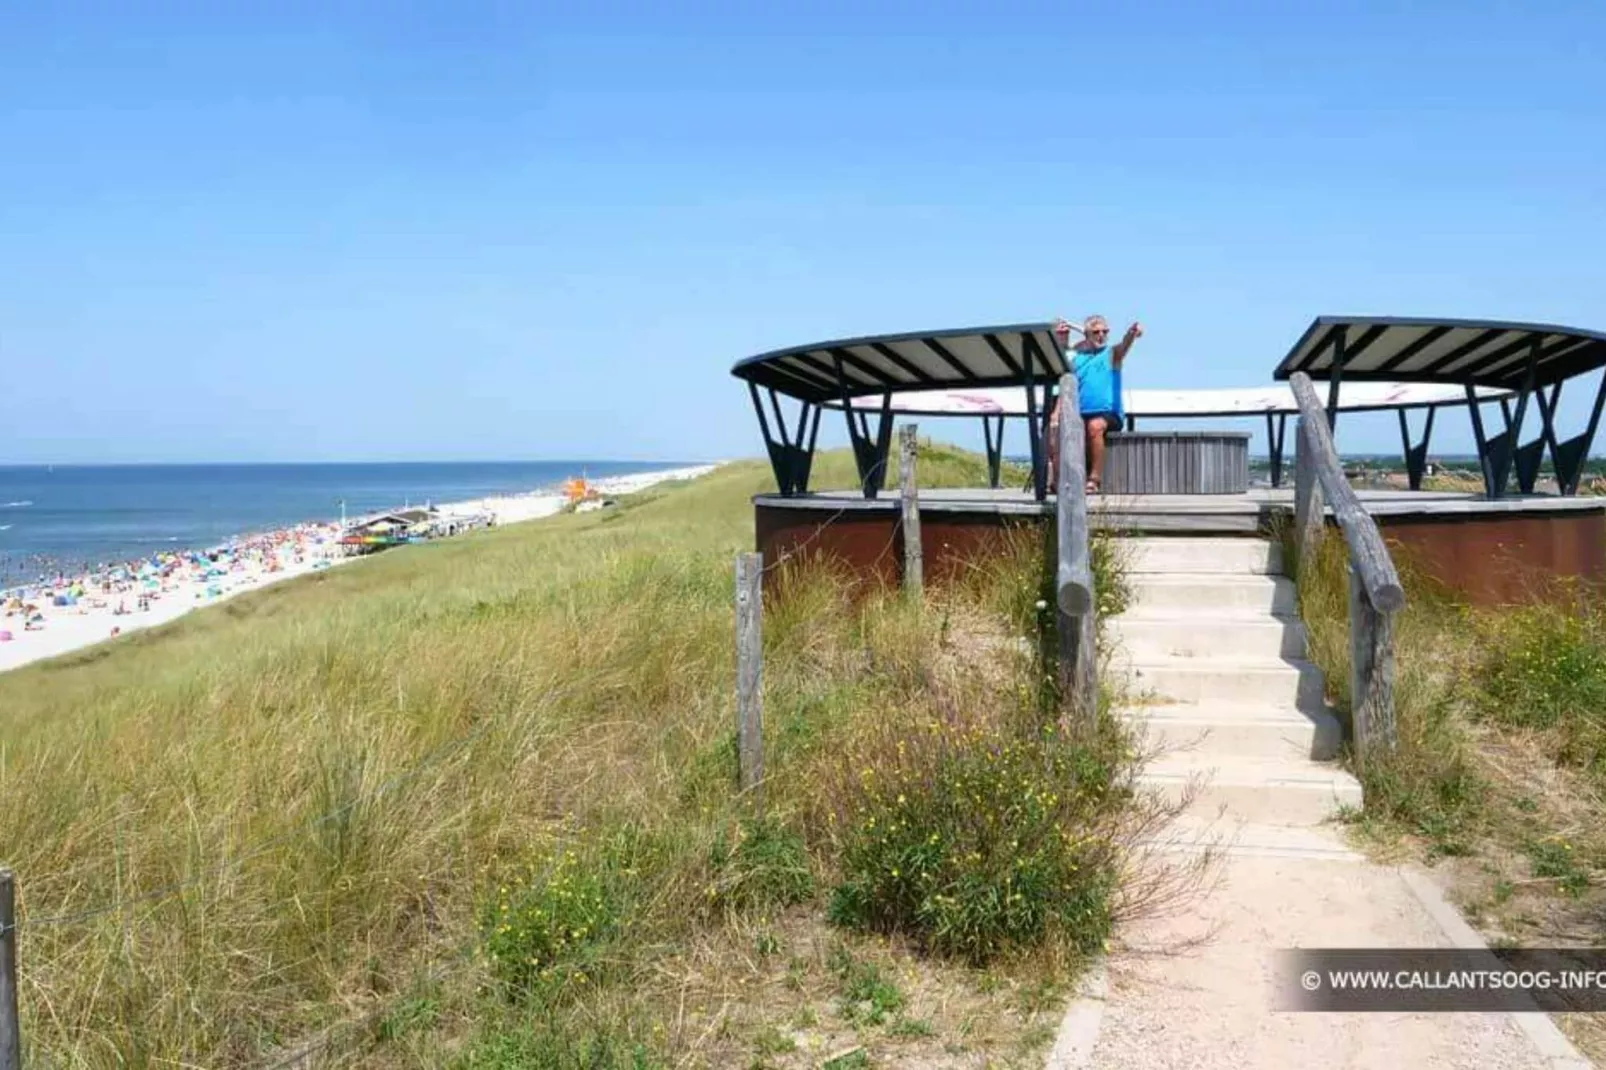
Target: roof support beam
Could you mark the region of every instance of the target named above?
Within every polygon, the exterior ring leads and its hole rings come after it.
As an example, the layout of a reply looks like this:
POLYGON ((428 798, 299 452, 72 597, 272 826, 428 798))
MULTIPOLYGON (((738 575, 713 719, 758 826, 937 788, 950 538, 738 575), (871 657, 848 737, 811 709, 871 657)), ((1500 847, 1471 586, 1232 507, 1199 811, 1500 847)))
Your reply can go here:
POLYGON ((1023 370, 1021 364, 1015 360, 997 336, 989 333, 983 336, 986 343, 999 359, 1015 376, 1019 377, 1023 375, 1023 370))
POLYGON ((994 417, 984 414, 982 420, 987 459, 990 487, 997 490, 1000 486, 1002 452, 1005 418, 1002 414, 996 417, 996 434, 994 430, 994 417))
POLYGON ((1506 415, 1506 430, 1492 445, 1497 445, 1498 450, 1491 459, 1495 484, 1503 497, 1509 479, 1530 397, 1533 391, 1538 357, 1543 337, 1533 334, 1530 339, 1530 352, 1519 391, 1515 417, 1510 415, 1506 398, 1501 401, 1502 412, 1506 415))
POLYGON ((1374 373, 1380 375, 1386 373, 1403 364, 1434 344, 1450 332, 1451 327, 1441 325, 1430 329, 1391 357, 1379 364, 1374 373))
POLYGON ((841 390, 843 407, 862 491, 866 499, 874 499, 884 485, 894 419, 891 410, 892 391, 884 392, 876 434, 871 434, 867 413, 853 408, 848 383, 840 356, 833 354, 841 390))
POLYGON ((1436 408, 1431 406, 1427 410, 1425 425, 1421 441, 1413 446, 1411 439, 1408 420, 1404 408, 1396 409, 1398 418, 1408 479, 1409 490, 1420 491, 1425 473, 1426 460, 1433 427, 1436 408))
MULTIPOLYGON (((1519 488, 1523 494, 1534 494, 1544 454, 1548 447, 1554 455, 1554 430, 1553 423, 1554 403, 1548 399, 1544 387, 1538 387, 1533 394, 1540 414, 1541 422, 1539 433, 1533 441, 1518 446, 1515 452, 1515 469, 1519 488)), ((1558 397, 1561 384, 1556 383, 1551 393, 1552 398, 1558 397)))
POLYGON ((1494 481, 1490 453, 1490 444, 1486 436, 1480 407, 1475 387, 1469 383, 1465 385, 1467 402, 1487 498, 1494 500, 1500 496, 1494 481))
POLYGON ((904 371, 918 382, 931 386, 941 386, 941 382, 884 343, 876 342, 869 346, 879 355, 904 371))
POLYGON ((1380 337, 1386 332, 1387 328, 1386 324, 1374 324, 1365 331, 1347 348, 1346 362, 1353 362, 1358 358, 1380 337))
POLYGON ((1027 426, 1032 469, 1031 478, 1035 499, 1040 502, 1046 500, 1047 486, 1047 477, 1044 434, 1049 403, 1049 394, 1045 391, 1045 409, 1043 423, 1038 422, 1035 357, 1041 356, 1034 345, 1022 345, 1026 361, 1024 389, 1026 393, 1027 417, 1027 426))
POLYGON ((1481 331, 1471 339, 1452 349, 1411 374, 1415 377, 1420 378, 1437 374, 1441 370, 1497 339, 1506 332, 1503 328, 1489 328, 1481 331))
POLYGON ((828 383, 832 383, 842 376, 838 368, 812 353, 797 353, 790 358, 804 364, 824 381, 828 383))
POLYGON ((837 347, 828 350, 834 359, 885 386, 904 387, 907 383, 890 375, 847 350, 837 347))
POLYGON ((1583 465, 1598 428, 1606 401, 1606 372, 1602 378, 1585 431, 1580 435, 1558 445, 1554 450, 1553 461, 1556 469, 1560 493, 1565 496, 1573 496, 1577 494, 1581 480, 1583 465))
POLYGON ((810 400, 819 400, 822 396, 827 397, 836 392, 836 386, 831 376, 819 376, 815 373, 791 366, 774 363, 759 370, 760 381, 767 387, 791 393, 783 389, 787 381, 799 384, 805 389, 810 400), (784 382, 767 381, 778 378, 784 382))
POLYGON ((1444 374, 1466 378, 1476 378, 1485 371, 1489 371, 1523 350, 1533 350, 1535 344, 1545 341, 1545 336, 1530 331, 1503 345, 1499 345, 1475 360, 1455 368, 1444 367, 1444 374))
MULTIPOLYGON (((1532 493, 1537 483, 1538 472, 1542 464, 1543 449, 1548 449, 1555 470, 1558 447, 1554 421, 1564 382, 1557 382, 1552 386, 1548 395, 1542 386, 1536 392, 1535 399, 1538 405, 1542 421, 1540 441, 1536 445, 1540 446, 1539 455, 1526 462, 1519 451, 1519 486, 1526 477, 1528 483, 1524 488, 1525 493, 1532 493), (1525 475, 1522 467, 1526 464, 1531 465, 1531 471, 1525 475)), ((1558 491, 1561 489, 1558 469, 1558 491)))
POLYGON ((939 339, 927 337, 921 340, 923 344, 940 358, 967 381, 974 382, 978 377, 943 344, 939 339))
POLYGON ((1347 356, 1345 348, 1346 327, 1339 325, 1332 332, 1333 355, 1327 405, 1327 420, 1330 432, 1336 430, 1339 391, 1347 356))
POLYGON ((800 409, 795 440, 788 434, 778 402, 777 392, 772 388, 765 388, 777 422, 778 438, 772 434, 756 384, 749 381, 750 396, 757 415, 778 489, 783 496, 789 497, 807 493, 821 410, 819 405, 800 399, 800 409))
MULTIPOLYGON (((1275 488, 1281 487, 1287 413, 1274 413, 1267 411, 1266 415, 1271 486, 1275 488), (1274 430, 1274 416, 1276 417, 1274 430)), ((1135 418, 1129 418, 1130 429, 1135 426, 1135 418)))
POLYGON ((1606 342, 1594 341, 1588 345, 1570 350, 1563 356, 1557 358, 1552 362, 1546 362, 1542 367, 1542 382, 1551 383, 1574 377, 1606 365, 1606 342))

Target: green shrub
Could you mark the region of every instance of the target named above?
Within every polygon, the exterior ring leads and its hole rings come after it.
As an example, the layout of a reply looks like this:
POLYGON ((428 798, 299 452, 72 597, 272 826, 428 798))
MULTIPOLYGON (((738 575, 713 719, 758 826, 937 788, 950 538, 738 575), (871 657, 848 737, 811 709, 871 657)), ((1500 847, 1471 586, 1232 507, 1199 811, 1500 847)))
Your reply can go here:
POLYGON ((721 830, 710 853, 710 865, 714 878, 709 888, 710 905, 738 911, 783 907, 808 900, 814 894, 815 884, 805 843, 800 835, 772 817, 745 820, 738 825, 733 836, 721 830))
POLYGON ((842 878, 828 906, 831 921, 850 928, 903 933, 936 952, 980 964, 1012 949, 1038 945, 1053 935, 1063 936, 1082 952, 1098 947, 1111 927, 1111 896, 1117 883, 1115 849, 1102 819, 1118 801, 1119 755, 1111 739, 1074 742, 1051 732, 1024 739, 995 727, 932 722, 922 729, 888 740, 865 756, 841 818, 842 878))
POLYGON ((856 959, 846 948, 838 946, 831 954, 830 967, 837 977, 839 988, 839 1008, 844 1018, 850 1022, 868 1025, 880 1025, 905 1006, 904 994, 893 981, 889 980, 875 963, 856 959))
POLYGON ((1529 843, 1528 853, 1535 877, 1556 879, 1560 890, 1574 896, 1580 895, 1589 884, 1588 872, 1578 858, 1571 843, 1554 837, 1529 843))
POLYGON ((570 986, 595 983, 601 963, 601 951, 621 928, 620 893, 596 859, 583 859, 574 849, 565 849, 546 859, 531 863, 525 872, 503 883, 481 909, 482 945, 492 972, 510 998, 519 999, 538 993, 550 995, 570 986))

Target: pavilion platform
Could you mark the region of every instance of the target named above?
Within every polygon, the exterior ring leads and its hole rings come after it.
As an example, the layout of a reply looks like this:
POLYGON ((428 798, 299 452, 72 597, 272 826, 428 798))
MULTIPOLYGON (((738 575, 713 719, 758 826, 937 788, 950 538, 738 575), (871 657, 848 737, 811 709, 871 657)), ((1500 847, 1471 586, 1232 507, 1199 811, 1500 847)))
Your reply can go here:
MULTIPOLYGON (((1564 581, 1606 582, 1606 498, 1579 496, 1584 467, 1606 407, 1606 332, 1545 324, 1481 320, 1318 316, 1272 372, 1279 384, 1298 374, 1327 381, 1326 428, 1335 435, 1351 411, 1393 411, 1398 419, 1409 490, 1359 490, 1360 502, 1401 556, 1477 604, 1524 601, 1564 581), (1459 407, 1467 412, 1483 486, 1481 494, 1423 491, 1435 416, 1459 407), (1556 421, 1562 388, 1598 376, 1583 430, 1567 438, 1556 421), (1536 494, 1547 457, 1558 495, 1536 494), (1426 412, 1419 438, 1410 426, 1409 411, 1426 412)), ((1040 322, 859 337, 792 346, 749 357, 731 368, 750 396, 780 493, 755 498, 756 541, 768 564, 797 554, 830 554, 871 580, 897 584, 903 561, 899 495, 886 487, 894 422, 916 415, 982 419, 991 489, 920 491, 924 575, 937 582, 957 573, 1016 528, 1044 524, 1054 513, 1048 466, 1051 385, 1073 386, 1075 353, 1063 324, 1040 322), (861 485, 854 491, 810 492, 812 464, 823 410, 842 413, 861 485), (1010 418, 1025 425, 1031 489, 1001 488, 1004 423, 1010 418)), ((1292 509, 1293 490, 1281 485, 1286 418, 1311 415, 1286 385, 1245 390, 1127 392, 1125 427, 1107 436, 1103 485, 1110 491, 1087 505, 1092 528, 1145 534, 1264 536, 1292 509), (1272 486, 1248 489, 1247 437, 1241 432, 1157 432, 1133 426, 1135 417, 1240 417, 1254 413, 1266 418, 1272 486)))
MULTIPOLYGON (((1356 491, 1402 562, 1408 562, 1478 605, 1528 601, 1547 579, 1562 576, 1606 583, 1606 498, 1513 494, 1496 500, 1465 492, 1361 490, 1356 491)), ((797 555, 831 557, 868 577, 896 586, 902 569, 901 500, 896 493, 867 498, 857 489, 754 497, 756 548, 770 562, 797 555)), ((933 582, 951 580, 980 556, 996 551, 1010 531, 1051 521, 1055 499, 1038 500, 1032 492, 1012 489, 965 488, 919 491, 924 569, 933 582)), ((1293 489, 1257 487, 1240 494, 1176 495, 1099 495, 1089 499, 1089 521, 1095 529, 1131 534, 1269 536, 1293 509, 1293 489)))

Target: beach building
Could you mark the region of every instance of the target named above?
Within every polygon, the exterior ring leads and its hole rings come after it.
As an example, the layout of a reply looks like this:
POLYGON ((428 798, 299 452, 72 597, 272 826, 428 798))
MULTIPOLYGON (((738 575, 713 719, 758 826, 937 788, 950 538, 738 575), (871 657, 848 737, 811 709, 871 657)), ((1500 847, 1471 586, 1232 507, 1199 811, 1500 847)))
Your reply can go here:
POLYGON ((434 518, 434 511, 428 508, 407 508, 363 518, 351 524, 341 533, 340 544, 346 555, 371 553, 394 546, 420 541, 429 537, 434 518))

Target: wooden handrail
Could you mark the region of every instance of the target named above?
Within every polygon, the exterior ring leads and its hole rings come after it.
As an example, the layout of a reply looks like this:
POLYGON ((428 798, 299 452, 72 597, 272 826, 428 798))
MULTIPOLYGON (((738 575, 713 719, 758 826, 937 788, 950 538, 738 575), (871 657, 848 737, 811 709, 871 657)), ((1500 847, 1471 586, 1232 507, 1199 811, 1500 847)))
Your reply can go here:
POLYGON ((1291 378, 1291 386, 1301 413, 1299 456, 1309 455, 1309 462, 1349 546, 1351 561, 1359 574, 1372 606, 1380 611, 1393 612, 1403 607, 1405 599, 1397 572, 1375 521, 1362 504, 1345 477, 1326 416, 1309 375, 1298 371, 1291 378))
POLYGON ((1086 498, 1085 431, 1079 408, 1077 379, 1067 372, 1060 380, 1059 411, 1059 463, 1057 488, 1058 549, 1057 597, 1060 611, 1075 616, 1083 615, 1092 610, 1093 596, 1086 498))
POLYGON ((1091 564, 1086 490, 1085 431, 1079 407, 1077 379, 1069 372, 1062 376, 1059 383, 1058 476, 1056 491, 1057 550, 1056 600, 1057 604, 1061 693, 1077 721, 1087 721, 1097 714, 1095 598, 1091 564))
POLYGON ((1308 374, 1298 371, 1289 380, 1301 414, 1297 424, 1295 519, 1298 554, 1297 574, 1305 574, 1325 526, 1324 498, 1329 502, 1349 550, 1349 606, 1352 670, 1352 714, 1357 753, 1363 766, 1372 752, 1392 753, 1398 744, 1393 690, 1394 660, 1392 617, 1405 603, 1403 587, 1374 518, 1366 510, 1344 476, 1328 420, 1308 374))

